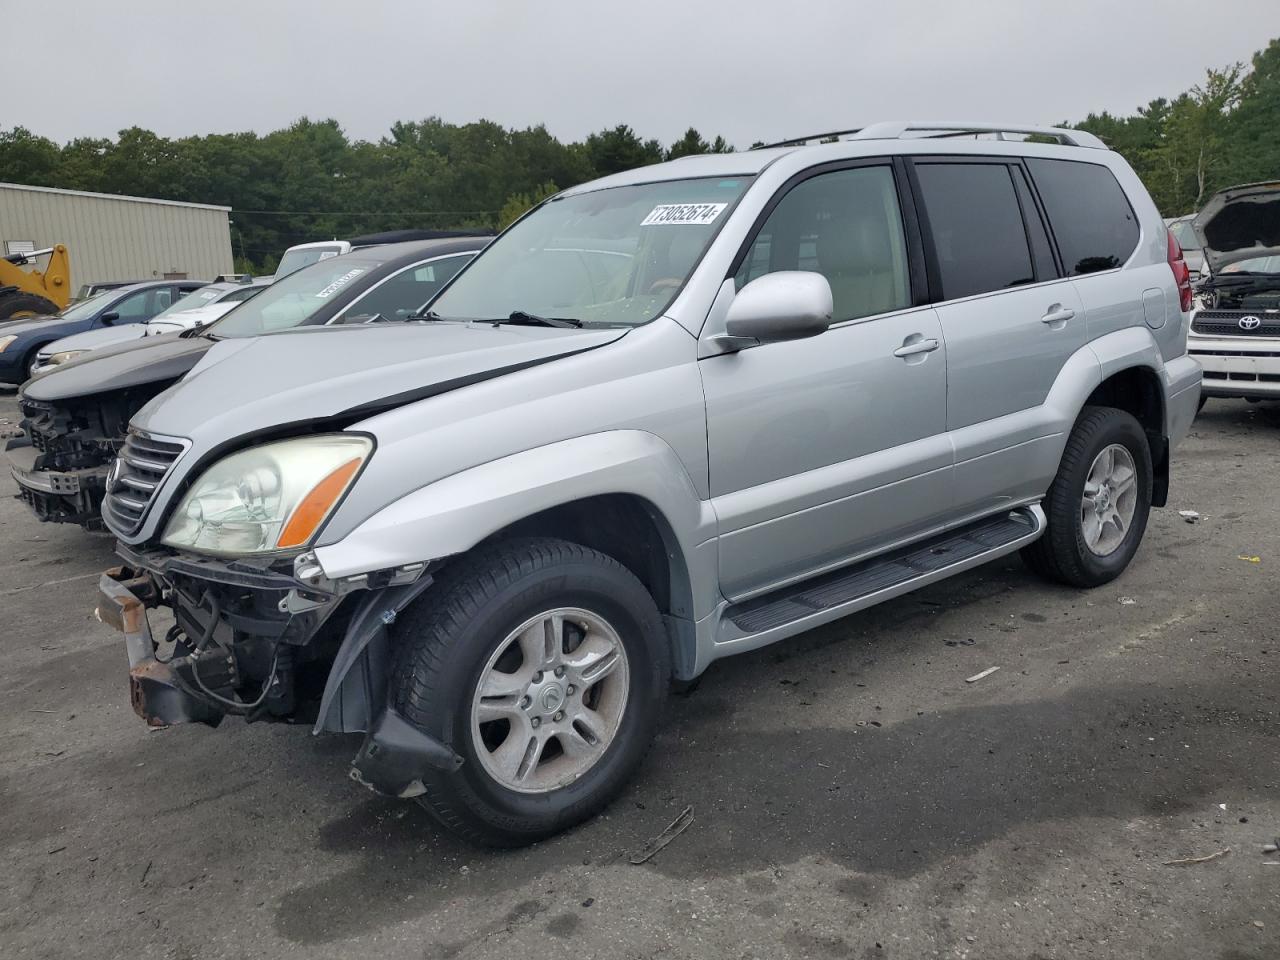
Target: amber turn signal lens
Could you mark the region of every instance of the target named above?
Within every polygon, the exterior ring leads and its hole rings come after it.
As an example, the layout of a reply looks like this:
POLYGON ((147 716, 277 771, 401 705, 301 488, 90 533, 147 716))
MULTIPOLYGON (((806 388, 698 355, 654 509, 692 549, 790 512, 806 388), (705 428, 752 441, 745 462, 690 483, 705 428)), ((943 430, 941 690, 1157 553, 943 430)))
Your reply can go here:
POLYGON ((347 487, 351 479, 361 466, 363 458, 355 458, 336 468, 311 489, 294 510, 285 524, 277 540, 276 548, 287 548, 303 545, 309 540, 347 487))

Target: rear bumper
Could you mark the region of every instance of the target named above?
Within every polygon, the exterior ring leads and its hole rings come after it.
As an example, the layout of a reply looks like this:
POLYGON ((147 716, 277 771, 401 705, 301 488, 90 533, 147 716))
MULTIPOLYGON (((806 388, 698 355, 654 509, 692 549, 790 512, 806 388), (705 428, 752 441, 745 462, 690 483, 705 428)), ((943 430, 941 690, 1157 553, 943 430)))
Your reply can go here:
POLYGON ((1200 365, 1203 372, 1202 394, 1209 397, 1236 398, 1280 399, 1280 340, 1271 338, 1215 338, 1195 337, 1188 340, 1189 353, 1200 365))
POLYGON ((1188 433, 1198 409, 1201 387, 1201 369, 1194 359, 1185 355, 1166 362, 1166 425, 1167 437, 1170 448, 1176 446, 1188 433))

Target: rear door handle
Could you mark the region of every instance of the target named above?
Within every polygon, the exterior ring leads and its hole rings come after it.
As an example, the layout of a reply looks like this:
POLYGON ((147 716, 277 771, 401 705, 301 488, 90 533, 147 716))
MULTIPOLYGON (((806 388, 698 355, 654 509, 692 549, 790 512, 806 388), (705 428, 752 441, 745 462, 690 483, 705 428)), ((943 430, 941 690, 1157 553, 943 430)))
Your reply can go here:
POLYGON ((905 358, 934 351, 938 349, 940 345, 939 339, 922 339, 904 345, 894 350, 893 355, 899 358, 905 358))
POLYGON ((1069 308, 1064 308, 1056 304, 1041 318, 1041 322, 1046 324, 1065 323, 1070 320, 1075 316, 1075 312, 1069 308))

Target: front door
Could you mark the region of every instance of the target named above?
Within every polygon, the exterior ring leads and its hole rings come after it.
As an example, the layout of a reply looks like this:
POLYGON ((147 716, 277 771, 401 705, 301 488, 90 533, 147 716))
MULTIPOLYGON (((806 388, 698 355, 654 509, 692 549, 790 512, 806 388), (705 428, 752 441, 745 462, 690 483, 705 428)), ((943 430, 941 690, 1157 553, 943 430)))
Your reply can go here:
POLYGON ((740 599, 836 566, 936 525, 949 510, 952 451, 946 435, 946 349, 937 313, 913 297, 907 237, 895 170, 887 161, 819 172, 789 187, 752 240, 732 281, 738 290, 761 275, 784 269, 822 272, 832 287, 835 323, 828 331, 812 339, 765 345, 700 360, 707 405, 711 494, 720 525, 720 582, 727 598, 740 599))

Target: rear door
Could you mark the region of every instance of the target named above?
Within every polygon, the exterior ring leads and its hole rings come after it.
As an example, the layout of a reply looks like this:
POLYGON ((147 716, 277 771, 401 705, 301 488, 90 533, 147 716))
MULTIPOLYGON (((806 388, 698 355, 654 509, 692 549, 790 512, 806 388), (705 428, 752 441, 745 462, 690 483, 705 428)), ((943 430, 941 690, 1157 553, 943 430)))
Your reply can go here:
POLYGON ((1087 341, 1082 301, 1056 260, 1041 208, 1020 162, 1014 158, 957 158, 916 158, 912 168, 933 294, 947 347, 947 430, 955 450, 955 500, 959 515, 977 515, 1043 493, 1056 471, 1059 427, 1044 405, 1049 391, 1067 359, 1087 341))
POLYGON ((812 575, 936 525, 948 509, 951 450, 946 437, 946 352, 936 312, 924 303, 923 266, 903 168, 884 160, 817 168, 780 189, 740 256, 731 279, 737 291, 767 273, 788 269, 823 273, 832 287, 835 323, 825 333, 809 339, 764 345, 700 360, 706 399, 711 494, 720 525, 719 556, 722 590, 735 600, 812 575))

